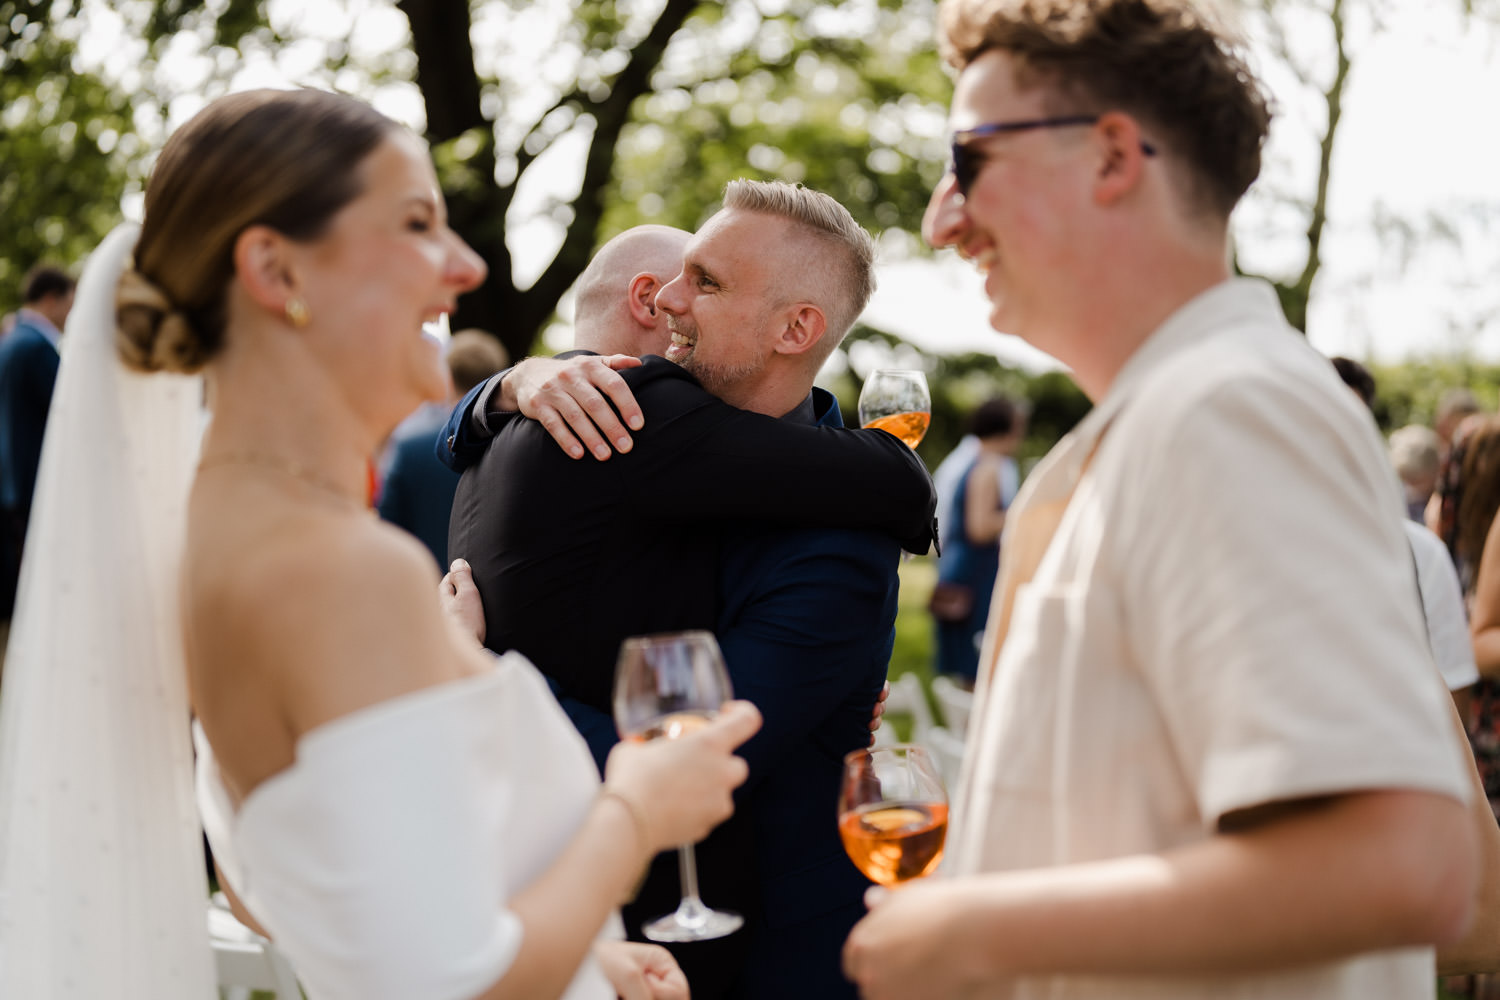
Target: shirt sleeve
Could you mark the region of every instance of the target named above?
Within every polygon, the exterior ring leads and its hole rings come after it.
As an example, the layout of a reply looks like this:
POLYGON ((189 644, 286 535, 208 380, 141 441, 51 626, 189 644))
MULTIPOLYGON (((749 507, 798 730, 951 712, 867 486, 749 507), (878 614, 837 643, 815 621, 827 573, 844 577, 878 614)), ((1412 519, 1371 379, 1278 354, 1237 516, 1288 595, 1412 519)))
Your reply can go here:
POLYGON ((439 432, 434 443, 435 455, 442 464, 460 474, 480 458, 495 433, 484 419, 490 397, 511 369, 507 369, 474 387, 460 400, 439 432))
POLYGON ((1401 535, 1399 496, 1367 415, 1340 405, 1321 384, 1263 370, 1204 385, 1180 404, 1141 413, 1162 428, 1137 457, 1129 521, 1141 527, 1123 539, 1121 604, 1138 661, 1206 818, 1213 822, 1228 812, 1287 799, 1389 787, 1427 790, 1463 799, 1467 793, 1444 693, 1434 676, 1412 579, 1411 556, 1401 535))
POLYGON ((1476 683, 1479 677, 1457 572, 1441 541, 1423 526, 1407 521, 1405 525, 1419 584, 1432 655, 1449 691, 1460 690, 1476 683))

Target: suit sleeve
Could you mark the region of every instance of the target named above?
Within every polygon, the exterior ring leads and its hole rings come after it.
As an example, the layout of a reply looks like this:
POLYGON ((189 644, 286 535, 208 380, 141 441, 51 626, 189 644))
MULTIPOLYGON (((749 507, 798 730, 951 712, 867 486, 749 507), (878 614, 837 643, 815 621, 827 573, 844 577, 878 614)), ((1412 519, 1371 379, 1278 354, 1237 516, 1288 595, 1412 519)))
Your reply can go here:
POLYGON ((459 402, 438 434, 435 443, 435 455, 444 465, 459 474, 477 461, 487 447, 493 435, 483 433, 472 418, 472 411, 480 398, 487 395, 487 388, 508 373, 508 369, 474 386, 459 402))
POLYGON ((870 532, 835 531, 806 534, 806 544, 787 547, 787 555, 757 577, 768 583, 721 621, 718 636, 737 697, 751 700, 763 712, 763 727, 739 751, 750 766, 750 777, 737 795, 747 794, 794 745, 811 738, 834 759, 867 743, 870 713, 891 653, 896 605, 896 545, 892 540, 870 532))
POLYGON ((705 520, 742 519, 797 526, 870 528, 892 536, 911 552, 926 553, 933 535, 936 498, 930 477, 920 459, 896 438, 882 431, 805 426, 728 406, 692 383, 678 382, 667 391, 688 395, 689 403, 680 396, 669 409, 676 416, 653 420, 650 414, 637 449, 616 459, 632 467, 625 501, 652 520, 705 520))

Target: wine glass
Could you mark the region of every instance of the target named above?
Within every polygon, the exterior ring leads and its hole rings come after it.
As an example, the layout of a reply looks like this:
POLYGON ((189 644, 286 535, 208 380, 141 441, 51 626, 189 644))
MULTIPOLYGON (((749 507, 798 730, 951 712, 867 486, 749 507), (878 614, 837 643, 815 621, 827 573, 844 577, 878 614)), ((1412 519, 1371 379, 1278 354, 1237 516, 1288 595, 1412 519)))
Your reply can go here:
POLYGON ((875 371, 865 380, 858 402, 858 418, 862 427, 882 429, 896 436, 914 450, 926 433, 931 420, 931 397, 924 373, 918 370, 881 369, 875 371))
POLYGON ((942 857, 948 817, 948 804, 943 784, 930 753, 923 746, 899 744, 890 747, 855 751, 844 757, 844 776, 839 802, 839 828, 844 847, 854 864, 872 881, 887 886, 929 874, 942 857))
MULTIPOLYGON (((628 638, 622 644, 617 664, 613 704, 615 720, 622 737, 630 740, 675 739, 704 727, 733 694, 716 637, 704 630, 628 638)), ((744 924, 740 914, 708 908, 699 897, 693 844, 683 844, 679 849, 679 866, 683 895, 677 911, 647 923, 642 930, 647 939, 660 942, 706 941, 731 934, 744 924)))

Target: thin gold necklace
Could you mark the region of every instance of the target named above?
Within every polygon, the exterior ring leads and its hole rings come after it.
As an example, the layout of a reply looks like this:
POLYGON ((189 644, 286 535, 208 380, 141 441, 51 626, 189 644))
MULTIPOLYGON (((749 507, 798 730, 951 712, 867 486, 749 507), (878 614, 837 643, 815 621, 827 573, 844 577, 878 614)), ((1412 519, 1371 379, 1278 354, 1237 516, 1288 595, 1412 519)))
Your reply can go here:
POLYGON ((197 467, 199 472, 216 467, 238 465, 267 469, 281 473, 341 502, 367 513, 372 509, 365 499, 350 492, 331 480, 302 465, 279 456, 253 451, 230 451, 202 457, 197 467))

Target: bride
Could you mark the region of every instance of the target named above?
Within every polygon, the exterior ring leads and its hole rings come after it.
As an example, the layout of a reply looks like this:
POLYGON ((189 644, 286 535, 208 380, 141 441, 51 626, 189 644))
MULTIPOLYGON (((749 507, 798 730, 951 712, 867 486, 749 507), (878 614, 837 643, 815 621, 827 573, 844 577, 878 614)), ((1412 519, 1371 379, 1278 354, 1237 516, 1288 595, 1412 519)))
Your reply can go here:
MULTIPOLYGON (((152 174, 132 263, 123 262, 130 237, 117 233, 91 260, 63 363, 81 370, 117 288, 117 352, 136 371, 205 373, 211 418, 186 504, 179 577, 174 578, 185 452, 190 455, 193 385, 171 375, 59 388, 58 440, 49 439, 40 488, 66 503, 65 466, 126 481, 78 497, 117 514, 154 474, 161 546, 88 558, 87 577, 129 581, 53 600, 43 564, 23 571, 32 605, 19 608, 0 739, 0 883, 5 893, 0 988, 7 996, 202 997, 202 880, 181 877, 192 856, 191 826, 173 813, 173 769, 184 766, 181 667, 199 738, 197 794, 204 824, 234 903, 290 956, 311 998, 680 997, 686 986, 664 950, 620 943, 616 913, 656 851, 698 839, 727 816, 745 765, 730 752, 759 726, 754 708, 737 702, 710 727, 681 741, 618 746, 600 788, 588 753, 535 671, 516 653, 494 660, 441 615, 429 555, 369 514, 366 461, 406 412, 445 393, 440 355, 419 329, 484 280, 484 264, 449 228, 428 153, 414 136, 359 102, 322 92, 246 92, 217 100, 169 139, 152 174), (173 601, 105 616, 91 662, 56 650, 84 620, 68 616, 92 602, 123 607, 151 583, 180 586, 180 627, 173 601), (104 886, 72 883, 51 838, 67 829, 79 854, 147 811, 168 836, 125 833, 106 851, 104 886), (81 417, 110 393, 126 416, 145 409, 152 388, 177 399, 172 436, 148 430, 132 442, 112 415, 81 417), (77 730, 67 752, 46 752, 46 715, 101 719, 102 734, 77 730), (164 775, 123 787, 118 763, 136 754, 164 775), (60 709, 51 672, 88 675, 70 691, 80 703, 60 709), (196 908, 196 937, 167 915, 169 897, 196 908), (151 958, 166 937, 190 939, 172 959, 151 958), (108 704, 110 684, 148 699, 108 704), (164 871, 139 860, 170 844, 164 871), (121 683, 113 675, 136 660, 144 675, 121 683), (72 804, 86 785, 94 807, 72 804)), ((52 519, 56 536, 81 528, 52 519)))

